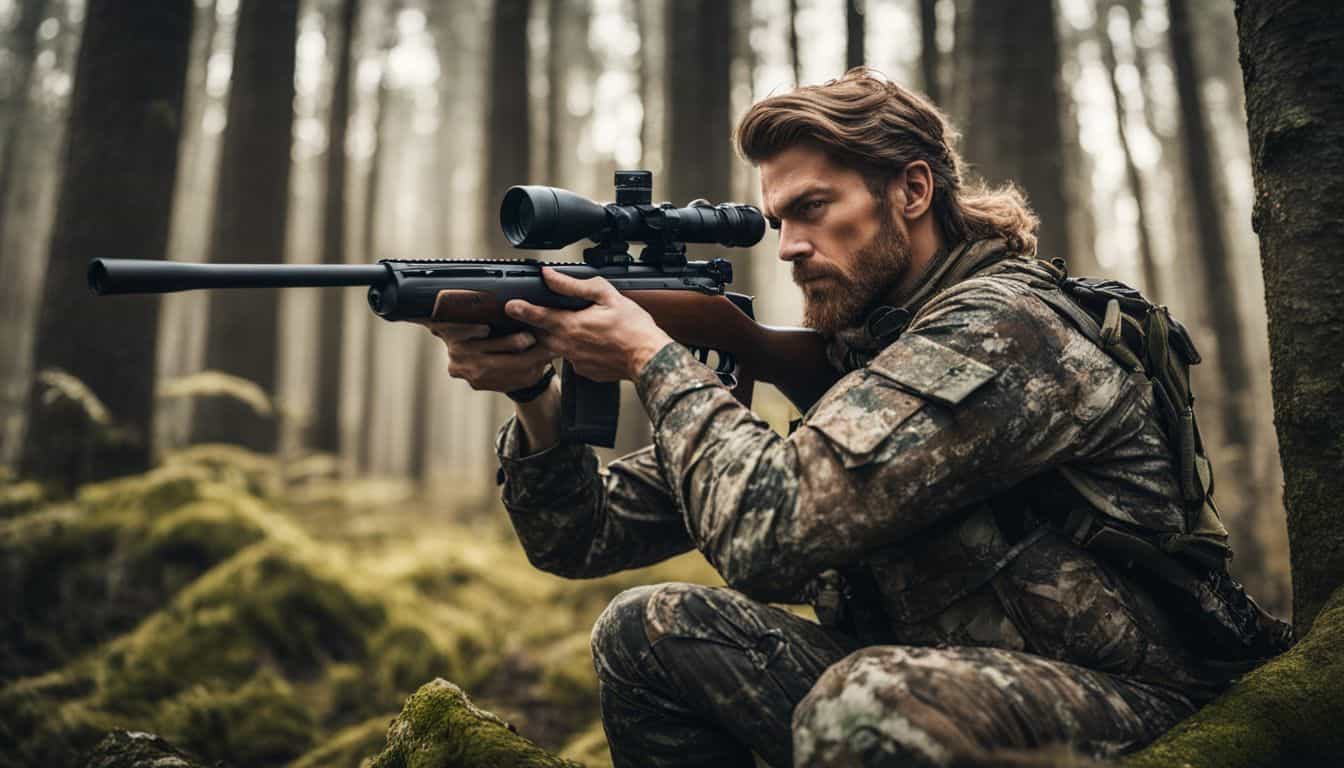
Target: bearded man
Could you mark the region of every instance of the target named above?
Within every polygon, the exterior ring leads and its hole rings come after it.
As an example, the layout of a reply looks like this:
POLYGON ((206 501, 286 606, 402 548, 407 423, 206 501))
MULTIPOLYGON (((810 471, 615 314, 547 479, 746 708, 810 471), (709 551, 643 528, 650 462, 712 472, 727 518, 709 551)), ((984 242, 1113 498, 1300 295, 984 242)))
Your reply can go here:
POLYGON ((1061 743, 1092 754, 1116 754, 1145 744, 1228 685, 1236 666, 1206 662, 1211 654, 1136 577, 1079 545, 1050 522, 1098 503, 1146 528, 1181 531, 1185 514, 1169 444, 1155 410, 1153 390, 1067 322, 1037 294, 1053 272, 1035 257, 1037 220, 1017 190, 968 187, 946 118, 924 98, 859 68, 838 80, 761 100, 742 118, 735 136, 740 154, 760 167, 765 215, 779 234, 779 254, 805 295, 805 323, 823 334, 840 378, 786 439, 733 398, 714 373, 659 329, 649 315, 605 282, 545 273, 551 290, 593 301, 592 307, 571 313, 511 301, 505 311, 539 330, 487 341, 476 327, 434 326, 449 348, 449 371, 480 389, 516 391, 534 384, 553 357, 562 356, 589 378, 633 380, 654 427, 653 445, 600 468, 590 447, 558 443, 559 386, 538 387, 498 435, 504 503, 532 564, 565 577, 590 577, 647 565, 693 548, 704 554, 729 587, 665 584, 626 590, 598 618, 592 641, 604 724, 615 766, 752 766, 754 753, 770 765, 945 765, 997 751, 1061 743), (1043 485, 1066 469, 1090 495, 1043 485), (767 603, 811 602, 820 624, 767 603))

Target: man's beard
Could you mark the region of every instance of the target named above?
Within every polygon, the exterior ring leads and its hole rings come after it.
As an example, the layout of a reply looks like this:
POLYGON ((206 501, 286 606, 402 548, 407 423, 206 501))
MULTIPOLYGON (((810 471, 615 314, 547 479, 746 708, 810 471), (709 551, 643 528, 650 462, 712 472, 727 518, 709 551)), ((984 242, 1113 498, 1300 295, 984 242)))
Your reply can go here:
POLYGON ((854 326, 898 285, 911 261, 909 245, 886 211, 879 211, 882 222, 879 230, 869 244, 855 253, 852 274, 847 274, 830 265, 821 268, 801 262, 794 262, 793 279, 804 290, 804 326, 814 329, 829 338, 842 329, 854 326), (806 265, 807 272, 800 274, 800 265, 806 265), (809 282, 820 277, 827 278, 822 282, 809 282))

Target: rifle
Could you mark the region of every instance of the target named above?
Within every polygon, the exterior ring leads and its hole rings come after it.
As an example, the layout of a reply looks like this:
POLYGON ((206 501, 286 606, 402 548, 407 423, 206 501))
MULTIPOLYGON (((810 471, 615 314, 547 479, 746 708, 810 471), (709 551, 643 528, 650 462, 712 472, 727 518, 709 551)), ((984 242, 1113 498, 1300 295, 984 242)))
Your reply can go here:
MULTIPOLYGON (((578 279, 600 276, 644 308, 670 337, 691 348, 706 365, 711 351, 718 353, 714 370, 738 400, 749 407, 755 381, 773 384, 804 412, 839 378, 825 358, 823 338, 811 329, 764 326, 755 321, 751 296, 725 291, 733 272, 728 260, 687 261, 686 242, 752 246, 764 235, 765 219, 755 206, 696 202, 685 208, 651 204, 651 172, 617 171, 617 202, 603 205, 561 188, 519 185, 508 190, 501 206, 501 228, 515 248, 559 249, 586 237, 595 243, 584 251, 584 262, 546 262, 535 260, 383 260, 371 265, 205 264, 142 260, 92 259, 86 277, 96 295, 167 292, 217 288, 367 286, 370 309, 385 320, 436 321, 488 324, 491 338, 524 329, 525 325, 503 313, 503 306, 515 297, 545 307, 578 310, 591 302, 550 292, 540 274, 544 265, 578 279), (627 252, 630 241, 647 244, 637 261, 627 252)), ((562 367, 561 440, 613 447, 619 404, 618 382, 595 382, 577 374, 567 360, 562 367)))

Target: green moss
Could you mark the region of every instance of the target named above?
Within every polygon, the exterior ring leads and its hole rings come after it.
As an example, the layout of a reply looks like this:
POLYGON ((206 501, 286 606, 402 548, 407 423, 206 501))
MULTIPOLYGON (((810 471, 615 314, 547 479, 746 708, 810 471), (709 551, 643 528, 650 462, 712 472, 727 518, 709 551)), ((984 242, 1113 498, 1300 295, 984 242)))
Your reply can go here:
POLYGON ((132 633, 114 642, 105 655, 100 676, 100 696, 110 706, 134 707, 136 702, 152 702, 174 694, 195 683, 232 684, 248 679, 260 661, 270 661, 291 680, 316 677, 326 661, 364 658, 368 638, 384 621, 383 607, 352 592, 343 582, 277 544, 261 544, 245 551, 206 574, 177 596, 165 611, 155 614, 132 633))
POLYGON ((122 478, 84 486, 77 493, 76 498, 80 505, 91 512, 107 513, 132 511, 151 517, 170 511, 201 498, 202 487, 209 479, 200 469, 189 466, 164 466, 141 475, 122 478))
POLYGON ((155 718, 157 728, 175 744, 194 751, 211 761, 218 760, 241 766, 274 764, 294 759, 306 751, 313 741, 315 726, 310 711, 298 701, 292 687, 272 673, 264 671, 239 688, 195 686, 164 702, 155 718))
POLYGON ((558 642, 541 654, 540 659, 543 670, 541 681, 544 699, 562 708, 577 712, 596 712, 598 706, 597 681, 587 633, 572 635, 558 642))
POLYGON ((395 714, 387 714, 369 719, 341 730, 290 764, 288 768, 360 768, 365 759, 379 752, 385 744, 385 734, 395 714))
POLYGON ((1247 675, 1223 696, 1181 723, 1148 748, 1126 759, 1123 765, 1141 768, 1179 766, 1193 768, 1241 768, 1280 766, 1336 766, 1344 763, 1344 666, 1344 587, 1337 590, 1315 621, 1312 629, 1293 649, 1247 675))
POLYGON ((612 768, 612 761, 606 736, 601 721, 597 720, 571 738, 560 752, 561 757, 580 763, 590 768, 612 768))
POLYGON ((580 768, 577 764, 552 755, 516 733, 500 718, 473 705, 460 688, 442 679, 437 679, 421 687, 409 700, 388 731, 386 748, 372 762, 371 768, 580 768))
POLYGON ((31 481, 11 484, 0 479, 0 519, 16 516, 30 512, 38 508, 46 498, 45 490, 39 482, 31 481))

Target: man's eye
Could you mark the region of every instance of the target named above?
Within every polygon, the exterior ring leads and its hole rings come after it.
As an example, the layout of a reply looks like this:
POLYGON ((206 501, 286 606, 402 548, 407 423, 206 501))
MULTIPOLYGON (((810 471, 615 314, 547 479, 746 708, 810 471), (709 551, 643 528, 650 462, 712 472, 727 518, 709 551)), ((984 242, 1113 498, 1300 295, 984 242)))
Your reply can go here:
POLYGON ((805 212, 815 212, 820 210, 825 204, 825 200, 812 200, 803 204, 802 209, 805 212))

